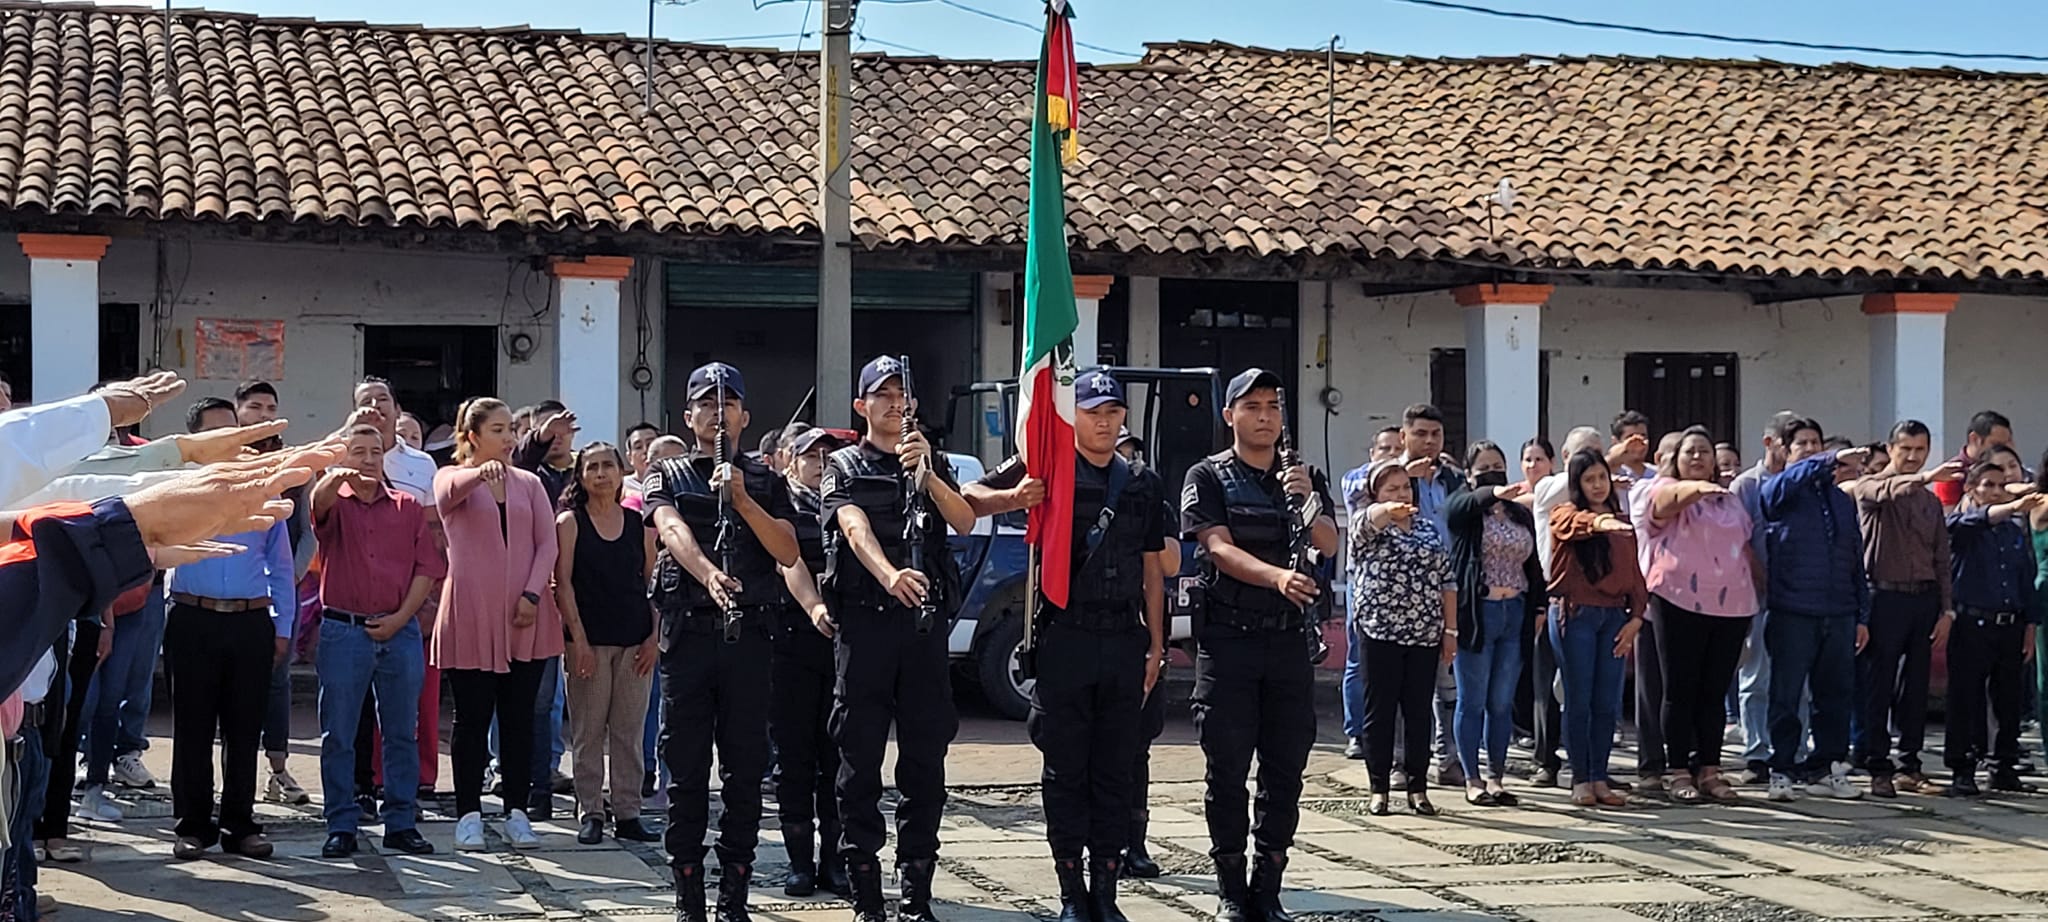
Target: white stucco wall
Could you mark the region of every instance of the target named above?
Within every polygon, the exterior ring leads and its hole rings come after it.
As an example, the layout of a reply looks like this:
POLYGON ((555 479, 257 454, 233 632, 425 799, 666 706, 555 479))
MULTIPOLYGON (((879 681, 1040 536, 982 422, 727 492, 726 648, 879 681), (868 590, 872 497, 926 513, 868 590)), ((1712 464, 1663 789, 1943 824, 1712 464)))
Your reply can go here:
MULTIPOLYGON (((294 422, 289 438, 309 438, 339 425, 348 410, 351 385, 362 375, 362 325, 500 325, 501 314, 537 338, 538 351, 526 361, 514 363, 499 341, 497 395, 517 406, 553 395, 556 387, 554 317, 535 322, 516 281, 508 305, 505 291, 512 258, 390 249, 213 242, 192 243, 172 241, 167 248, 171 288, 178 293, 160 361, 151 355, 153 338, 146 306, 155 298, 156 248, 152 240, 116 238, 100 268, 99 286, 102 302, 144 304, 141 362, 195 375, 194 322, 202 316, 285 320, 286 374, 277 384, 283 410, 294 422)), ((638 333, 631 286, 659 284, 636 266, 620 307, 620 431, 641 417, 642 398, 628 381, 638 333)), ((0 235, 0 304, 28 302, 28 262, 10 235, 0 235)), ((237 381, 193 379, 186 397, 229 394, 237 381)), ((181 429, 182 417, 172 413, 144 429, 153 435, 181 429)), ((661 354, 658 325, 648 359, 658 373, 653 395, 658 395, 661 354)), ((543 275, 532 283, 536 300, 555 281, 543 275)), ((650 304, 650 323, 659 324, 657 301, 650 304)), ((659 396, 649 396, 650 413, 659 413, 659 396)))
MULTIPOLYGON (((1606 426, 1623 402, 1625 357, 1630 352, 1735 352, 1739 359, 1741 442, 1751 447, 1769 414, 1788 407, 1817 417, 1831 430, 1860 439, 1880 436, 1869 429, 1870 325, 1855 297, 1758 306, 1742 295, 1559 287, 1543 314, 1542 348, 1551 354, 1550 433, 1554 440, 1575 424, 1606 426)), ((1354 284, 1335 285, 1336 316, 1329 353, 1333 382, 1345 399, 1330 428, 1333 465, 1347 468, 1361 456, 1372 432, 1397 421, 1405 405, 1429 398, 1429 349, 1465 347, 1463 317, 1448 291, 1367 299, 1354 284)), ((2013 418, 2020 445, 2031 461, 2048 441, 2048 406, 2028 398, 2048 382, 2048 368, 2033 353, 2048 337, 2048 300, 1966 295, 1950 319, 1947 333, 1946 418, 1941 424, 1949 442, 1959 442, 1973 411, 1998 407, 2013 418)), ((1305 393, 1319 388, 1323 371, 1314 365, 1316 340, 1322 332, 1322 282, 1302 285, 1302 387, 1305 393)), ((1303 446, 1319 454, 1322 420, 1308 412, 1302 418, 1303 446)))

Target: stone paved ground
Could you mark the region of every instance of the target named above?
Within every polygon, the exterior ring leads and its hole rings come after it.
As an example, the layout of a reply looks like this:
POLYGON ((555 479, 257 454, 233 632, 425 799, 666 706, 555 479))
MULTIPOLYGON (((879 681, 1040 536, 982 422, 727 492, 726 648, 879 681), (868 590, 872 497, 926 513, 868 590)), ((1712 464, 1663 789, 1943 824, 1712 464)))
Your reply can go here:
MULTIPOLYGON (((1312 762, 1287 904, 1305 922, 1525 919, 1534 922, 1750 922, 1806 922, 1819 919, 2048 920, 2048 796, 2011 796, 1972 802, 1909 796, 1893 801, 1767 803, 1753 790, 1739 807, 1680 807, 1652 800, 1630 810, 1571 809, 1561 791, 1520 788, 1523 809, 1471 809, 1451 791, 1438 792, 1443 818, 1364 816, 1364 770, 1340 757, 1331 733, 1312 762)), ((543 849, 454 855, 446 802, 429 811, 423 830, 444 852, 427 858, 379 855, 367 836, 365 853, 348 862, 318 859, 323 833, 313 808, 262 807, 279 854, 263 862, 217 856, 193 863, 170 862, 167 792, 124 794, 132 816, 121 824, 90 823, 78 836, 91 850, 90 862, 46 870, 45 889, 63 903, 58 920, 211 919, 366 922, 424 919, 665 919, 673 900, 659 852, 639 845, 577 846, 567 821, 543 824, 543 849)), ((957 786, 947 820, 939 915, 947 922, 1033 922, 1057 915, 1034 788, 1037 759, 1017 725, 970 715, 950 766, 957 786)), ((1156 747, 1151 844, 1168 877, 1124 884, 1123 908, 1134 922, 1197 922, 1214 906, 1201 814, 1200 757, 1183 722, 1156 747)), ((781 896, 779 838, 765 831, 755 915, 769 922, 844 922, 845 904, 828 899, 794 900, 781 896)), ((295 769, 309 783, 315 770, 310 716, 300 714, 295 769)), ((150 755, 161 776, 169 746, 161 739, 150 755)))

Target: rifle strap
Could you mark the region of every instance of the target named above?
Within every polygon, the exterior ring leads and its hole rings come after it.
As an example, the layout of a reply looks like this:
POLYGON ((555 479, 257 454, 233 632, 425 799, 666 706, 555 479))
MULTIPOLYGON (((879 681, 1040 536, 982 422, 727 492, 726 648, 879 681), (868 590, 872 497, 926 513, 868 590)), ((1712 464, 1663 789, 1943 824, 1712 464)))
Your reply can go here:
POLYGON ((1116 511, 1122 494, 1131 480, 1131 467, 1121 456, 1112 456, 1102 510, 1084 538, 1086 551, 1082 565, 1082 569, 1090 564, 1103 542, 1116 517, 1116 511))

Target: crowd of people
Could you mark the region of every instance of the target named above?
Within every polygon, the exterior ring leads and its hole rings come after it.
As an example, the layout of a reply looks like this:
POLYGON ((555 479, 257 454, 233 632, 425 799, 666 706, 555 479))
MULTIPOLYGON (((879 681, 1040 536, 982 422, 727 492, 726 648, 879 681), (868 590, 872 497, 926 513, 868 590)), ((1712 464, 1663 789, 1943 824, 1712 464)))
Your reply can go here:
POLYGON ((1741 785, 1761 786, 1770 801, 1941 793, 2030 792, 2019 734, 2041 684, 2033 663, 2040 559, 2048 550, 2048 493, 2014 450, 2009 419, 1992 410, 1976 414, 1957 456, 1935 462, 1926 424, 1901 420, 1876 444, 1828 438, 1819 421, 1785 410, 1761 432, 1761 458, 1745 469, 1737 446, 1696 425, 1664 434, 1651 451, 1649 420, 1632 410, 1616 417, 1607 432, 1584 426, 1568 433, 1561 456, 1540 436, 1520 446, 1516 478, 1503 447, 1482 439, 1466 448, 1462 470, 1443 454, 1442 413, 1420 404, 1375 439, 1370 460, 1342 478, 1352 526, 1348 558, 1353 646, 1343 685, 1348 756, 1366 760, 1376 814, 1399 787, 1416 813, 1434 815, 1427 783, 1462 788, 1470 805, 1515 807, 1519 798, 1502 784, 1509 741, 1526 731, 1539 788, 1569 780, 1574 804, 1626 807, 1630 794, 1663 793, 1678 803, 1733 803, 1741 785), (1928 777, 1923 752, 1933 656, 1947 663, 1947 786, 1928 777), (1609 778, 1610 753, 1631 684, 1638 754, 1632 781, 1609 778), (1722 765, 1729 726, 1742 736, 1743 764, 1722 765))
POLYGON ((1348 756, 1366 761, 1370 813, 1436 815, 1432 783, 1483 809, 1517 807, 1507 755, 1518 736, 1535 754, 1534 787, 1569 784, 1572 804, 1619 809, 1656 792, 1677 803, 1732 803, 1751 785, 1773 800, 1928 794, 2030 791, 2019 734, 2041 687, 2034 660, 2041 556, 2048 555, 2048 481, 2026 472, 2005 416, 1978 413, 1958 456, 1935 464, 1927 426, 1905 419, 1876 444, 1829 439, 1819 422, 1787 410, 1772 417, 1747 468, 1738 443, 1693 425, 1661 435, 1640 412, 1516 448, 1481 440, 1448 457, 1442 413, 1416 404, 1338 482, 1347 526, 1340 531, 1328 480, 1286 449, 1280 376, 1250 368, 1224 389, 1231 446, 1190 467, 1178 495, 1132 450, 1121 384, 1101 370, 1077 378, 1072 472, 1015 459, 964 485, 917 427, 908 368, 887 356, 861 368, 854 407, 862 430, 777 427, 750 453, 736 439, 751 426, 740 370, 715 361, 690 373, 681 432, 633 425, 621 446, 579 439, 576 414, 556 400, 516 409, 488 396, 465 401, 447 428, 425 434, 381 379, 355 386, 344 425, 315 445, 287 449, 277 389, 259 380, 188 406, 182 434, 144 442, 133 427, 184 387, 163 373, 0 416, 0 494, 13 526, 0 580, 34 615, 0 653, 12 792, 0 918, 37 919, 36 864, 83 860, 66 824, 123 819, 110 787, 155 787, 141 759, 159 649, 172 707, 173 856, 272 855, 255 800, 310 804, 288 756, 292 663, 311 662, 317 675, 323 858, 346 859, 373 823, 386 851, 429 855, 420 802, 437 796, 443 694, 452 701, 454 848, 536 847, 556 794, 572 794, 577 842, 662 841, 675 873, 678 919, 703 920, 714 870, 718 919, 744 922, 769 786, 790 865, 783 892, 842 894, 860 922, 882 920, 883 749, 894 732, 899 918, 929 922, 953 714, 944 619, 961 594, 945 539, 984 516, 1041 506, 1065 477, 1072 560, 1033 595, 1031 742, 1042 752, 1047 836, 1065 922, 1120 922, 1115 881, 1161 873, 1144 849, 1148 745, 1163 723, 1164 587, 1190 541, 1200 574, 1192 708, 1205 761, 1219 922, 1283 922, 1280 894, 1315 726, 1312 614, 1329 590, 1312 562, 1332 559, 1350 589, 1342 706, 1348 756), (1932 660, 1948 664, 1947 786, 1930 779, 1923 756, 1932 660), (1631 686, 1637 763, 1629 781, 1608 774, 1631 686), (1742 763, 1723 765, 1729 725, 1742 736, 1742 763), (722 808, 709 846, 714 753, 722 808), (42 553, 66 567, 18 566, 42 553))

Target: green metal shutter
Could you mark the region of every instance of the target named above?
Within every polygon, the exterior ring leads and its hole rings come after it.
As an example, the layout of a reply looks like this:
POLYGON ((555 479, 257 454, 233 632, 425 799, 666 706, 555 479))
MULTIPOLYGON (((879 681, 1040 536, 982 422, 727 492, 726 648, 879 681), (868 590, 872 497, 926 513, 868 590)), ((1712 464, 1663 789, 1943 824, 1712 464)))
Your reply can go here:
MULTIPOLYGON (((801 267, 758 267, 670 262, 665 263, 665 302, 669 308, 712 309, 789 309, 812 310, 816 307, 818 282, 815 270, 801 267)), ((856 310, 907 310, 953 312, 972 312, 977 294, 975 273, 886 270, 861 270, 853 274, 853 305, 856 310)))

